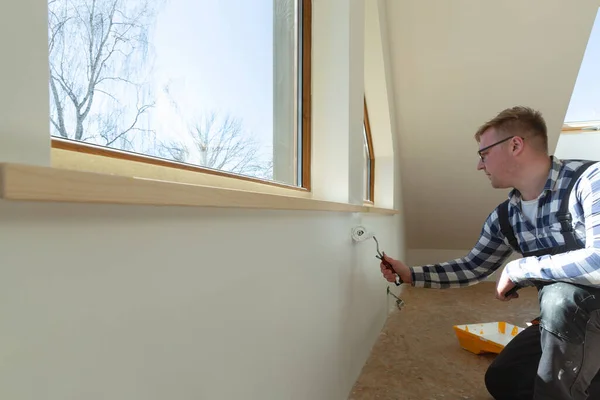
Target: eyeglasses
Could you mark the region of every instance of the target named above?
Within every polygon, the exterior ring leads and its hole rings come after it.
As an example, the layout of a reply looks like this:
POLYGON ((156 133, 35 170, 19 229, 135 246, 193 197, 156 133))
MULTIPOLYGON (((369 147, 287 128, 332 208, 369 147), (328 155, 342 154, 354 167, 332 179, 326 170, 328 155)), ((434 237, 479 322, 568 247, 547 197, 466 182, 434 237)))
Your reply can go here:
MULTIPOLYGON (((507 141, 517 136, 515 135, 514 135, 494 143, 479 150, 478 149, 478 154, 482 162, 485 162, 484 156, 482 153, 497 145, 507 141)), ((523 140, 525 139, 523 138, 522 138, 523 140)))

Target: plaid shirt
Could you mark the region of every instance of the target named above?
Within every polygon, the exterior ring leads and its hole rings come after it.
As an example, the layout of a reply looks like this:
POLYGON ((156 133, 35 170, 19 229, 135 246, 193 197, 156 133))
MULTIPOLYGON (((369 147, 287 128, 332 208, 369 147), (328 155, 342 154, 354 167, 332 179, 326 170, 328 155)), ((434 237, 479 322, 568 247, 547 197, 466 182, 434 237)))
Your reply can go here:
MULTIPOLYGON (((552 256, 526 257, 510 262, 506 267, 507 275, 513 282, 528 285, 528 280, 553 281, 562 281, 600 287, 600 161, 590 166, 582 175, 573 188, 569 201, 569 210, 578 242, 584 248, 552 256)), ((433 288, 453 288, 473 285, 483 280, 499 268, 513 251, 501 231, 496 208, 488 217, 483 226, 479 240, 468 256, 443 263, 412 267, 413 286, 433 288)), ((521 194, 514 188, 509 194, 509 219, 522 252, 529 252, 565 244, 560 225, 555 214, 558 210, 562 196, 566 190, 573 172, 583 162, 571 160, 559 160, 552 156, 552 166, 543 191, 539 198, 539 208, 535 226, 524 217, 520 210, 521 194)))

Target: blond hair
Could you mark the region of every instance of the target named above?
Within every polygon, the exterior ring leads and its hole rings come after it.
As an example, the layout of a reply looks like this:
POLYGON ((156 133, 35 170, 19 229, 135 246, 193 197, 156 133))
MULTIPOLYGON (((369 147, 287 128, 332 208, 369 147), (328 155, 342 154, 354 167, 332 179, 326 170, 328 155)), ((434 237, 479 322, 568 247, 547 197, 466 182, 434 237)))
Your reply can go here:
POLYGON ((528 107, 520 106, 516 106, 501 111, 498 115, 487 122, 480 127, 475 134, 476 141, 479 142, 483 133, 490 128, 494 128, 503 138, 512 135, 520 136, 531 140, 534 147, 547 153, 548 149, 547 127, 544 119, 541 113, 528 107))

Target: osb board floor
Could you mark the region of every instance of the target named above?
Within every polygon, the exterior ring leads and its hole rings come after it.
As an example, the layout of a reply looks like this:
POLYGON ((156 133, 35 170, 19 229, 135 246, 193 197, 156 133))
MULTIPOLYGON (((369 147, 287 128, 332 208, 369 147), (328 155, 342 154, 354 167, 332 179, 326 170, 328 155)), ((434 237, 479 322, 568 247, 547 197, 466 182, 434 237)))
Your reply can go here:
POLYGON ((439 289, 407 288, 401 297, 405 302, 404 309, 391 313, 381 334, 350 395, 349 400, 421 400, 438 399, 453 400, 457 399, 492 400, 485 389, 484 378, 485 371, 495 355, 476 355, 460 348, 452 325, 502 321, 525 327, 527 322, 538 316, 537 291, 533 288, 521 289, 519 298, 504 302, 494 299, 495 284, 486 282, 471 287, 456 289, 439 289))

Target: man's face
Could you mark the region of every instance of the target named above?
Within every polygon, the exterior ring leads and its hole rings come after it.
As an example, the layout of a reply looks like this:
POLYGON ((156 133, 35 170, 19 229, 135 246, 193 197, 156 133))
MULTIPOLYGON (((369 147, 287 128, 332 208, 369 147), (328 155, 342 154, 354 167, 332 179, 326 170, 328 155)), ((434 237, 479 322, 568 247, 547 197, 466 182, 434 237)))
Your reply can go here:
POLYGON ((510 143, 510 138, 499 137, 494 128, 489 128, 480 136, 479 151, 480 158, 477 167, 478 170, 483 170, 491 181, 492 187, 497 188, 505 188, 510 187, 506 181, 507 168, 509 161, 509 153, 507 149, 507 144, 510 143))

